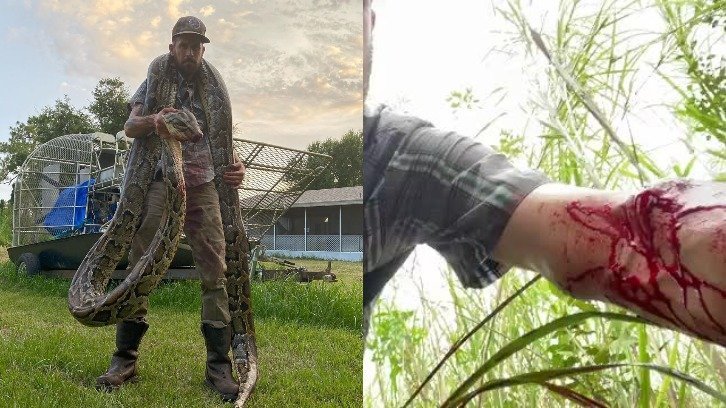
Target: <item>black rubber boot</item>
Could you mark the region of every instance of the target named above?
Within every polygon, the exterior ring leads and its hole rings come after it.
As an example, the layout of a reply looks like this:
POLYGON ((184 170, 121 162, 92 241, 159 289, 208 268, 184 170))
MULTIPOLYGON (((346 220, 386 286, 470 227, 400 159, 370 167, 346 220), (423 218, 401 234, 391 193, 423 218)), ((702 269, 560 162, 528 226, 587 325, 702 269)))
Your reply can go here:
POLYGON ((125 383, 129 382, 133 382, 137 380, 137 369, 138 347, 143 336, 149 327, 148 323, 141 321, 122 321, 117 324, 116 339, 116 345, 117 349, 112 357, 110 366, 106 373, 97 378, 97 383, 96 388, 100 390, 111 391, 118 388, 125 383))
POLYGON ((205 340, 207 352, 207 358, 205 374, 205 381, 206 385, 219 394, 224 402, 232 402, 236 400, 239 388, 232 375, 232 369, 231 360, 229 356, 231 345, 232 333, 231 326, 228 325, 223 328, 215 328, 211 325, 203 322, 201 328, 205 340))

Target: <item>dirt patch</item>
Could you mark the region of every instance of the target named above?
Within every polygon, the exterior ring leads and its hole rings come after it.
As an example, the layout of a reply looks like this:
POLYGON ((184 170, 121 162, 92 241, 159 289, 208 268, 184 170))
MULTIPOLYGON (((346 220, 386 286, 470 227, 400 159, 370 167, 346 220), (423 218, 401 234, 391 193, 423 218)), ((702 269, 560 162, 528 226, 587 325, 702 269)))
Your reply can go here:
POLYGON ((0 263, 3 263, 10 260, 8 255, 7 248, 5 247, 0 246, 0 263))

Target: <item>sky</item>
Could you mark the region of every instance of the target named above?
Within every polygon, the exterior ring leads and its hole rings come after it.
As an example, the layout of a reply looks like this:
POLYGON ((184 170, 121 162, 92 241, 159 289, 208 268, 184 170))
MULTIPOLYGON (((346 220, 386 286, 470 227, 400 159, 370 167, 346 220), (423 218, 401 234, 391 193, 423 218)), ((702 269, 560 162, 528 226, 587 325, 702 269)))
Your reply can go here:
MULTIPOLYGON (((205 23, 209 40, 204 57, 220 71, 229 91, 233 110, 233 120, 241 129, 243 138, 304 150, 312 141, 341 137, 346 131, 362 129, 362 4, 353 0, 229 0, 225 1, 167 0, 4 0, 0 21, 0 47, 3 57, 0 79, 5 96, 0 99, 0 142, 8 139, 9 127, 67 95, 75 107, 87 107, 92 99, 91 92, 102 77, 120 77, 132 94, 145 78, 148 65, 153 58, 168 51, 172 27, 180 16, 195 15, 205 23)), ((0 199, 9 197, 9 185, 0 185, 0 199)))
MULTIPOLYGON (((514 28, 496 8, 506 8, 507 1, 498 0, 456 0, 449 2, 444 10, 436 0, 376 0, 373 4, 377 17, 373 38, 374 50, 372 73, 368 104, 383 103, 428 120, 440 127, 454 130, 464 135, 474 136, 483 125, 498 117, 480 140, 485 143, 497 145, 500 132, 507 129, 523 132, 523 123, 532 118, 531 100, 542 104, 547 96, 539 93, 551 91, 545 87, 548 62, 538 51, 531 53, 519 42, 514 28), (453 111, 446 99, 452 91, 461 91, 469 87, 480 101, 474 109, 453 111)), ((686 131, 684 124, 675 121, 669 105, 680 100, 680 96, 660 77, 645 68, 637 83, 639 87, 631 103, 635 104, 625 121, 612 123, 619 134, 628 136, 632 133, 637 143, 656 150, 656 155, 667 162, 677 163, 687 149, 678 140, 686 131)), ((656 9, 642 9, 632 18, 623 20, 622 24, 633 37, 632 46, 655 40, 660 33, 662 22, 656 9)), ((546 2, 522 0, 522 9, 531 25, 544 33, 554 33, 559 1, 546 2)), ((580 10, 590 7, 594 13, 603 2, 597 0, 583 0, 580 10)), ((653 46, 652 53, 644 59, 653 65, 659 60, 658 48, 653 46)), ((538 133, 538 129, 533 127, 528 133, 538 133)))

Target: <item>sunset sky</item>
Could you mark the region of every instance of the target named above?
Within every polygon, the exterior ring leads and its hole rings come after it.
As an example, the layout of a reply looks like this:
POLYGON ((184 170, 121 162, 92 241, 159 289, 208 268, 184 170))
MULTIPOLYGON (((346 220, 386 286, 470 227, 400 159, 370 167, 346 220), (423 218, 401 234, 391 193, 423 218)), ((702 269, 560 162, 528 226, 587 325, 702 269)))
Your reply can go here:
POLYGON ((7 140, 9 126, 28 117, 67 94, 76 108, 88 106, 94 86, 103 77, 121 77, 132 94, 144 78, 149 62, 155 57, 168 51, 172 27, 180 16, 197 15, 207 25, 207 36, 212 42, 206 46, 205 58, 219 70, 226 82, 232 101, 234 121, 240 125, 245 138, 296 148, 305 148, 311 141, 339 137, 349 129, 361 130, 362 84, 362 41, 361 4, 357 1, 333 0, 267 1, 247 0, 209 1, 181 0, 154 1, 142 0, 43 0, 33 1, 12 0, 4 5, 0 20, 0 43, 3 51, 2 84, 4 95, 0 100, 0 140, 7 140))

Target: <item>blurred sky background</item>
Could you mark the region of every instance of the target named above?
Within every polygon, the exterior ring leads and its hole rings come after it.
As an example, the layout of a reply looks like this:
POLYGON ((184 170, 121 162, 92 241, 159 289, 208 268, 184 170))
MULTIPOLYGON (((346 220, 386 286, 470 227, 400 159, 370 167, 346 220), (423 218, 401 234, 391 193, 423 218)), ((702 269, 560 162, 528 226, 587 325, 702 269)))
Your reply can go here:
MULTIPOLYGON (((3 10, 0 14, 0 47, 3 57, 0 79, 4 95, 0 100, 0 140, 7 141, 10 126, 27 119, 66 94, 76 108, 89 106, 92 98, 91 91, 102 77, 120 77, 132 94, 145 78, 148 65, 154 57, 167 52, 173 25, 180 16, 195 15, 205 23, 211 43, 206 45, 205 58, 219 70, 227 85, 232 103, 234 123, 239 123, 244 138, 301 149, 313 141, 341 137, 348 130, 362 128, 362 41, 361 4, 356 0, 298 1, 228 0, 224 1, 170 0, 159 1, 141 0, 11 0, 3 2, 3 10)), ((9 199, 10 184, 0 184, 0 198, 9 199)))

